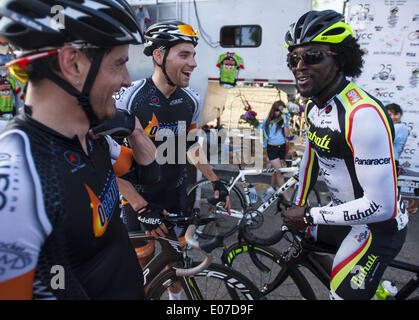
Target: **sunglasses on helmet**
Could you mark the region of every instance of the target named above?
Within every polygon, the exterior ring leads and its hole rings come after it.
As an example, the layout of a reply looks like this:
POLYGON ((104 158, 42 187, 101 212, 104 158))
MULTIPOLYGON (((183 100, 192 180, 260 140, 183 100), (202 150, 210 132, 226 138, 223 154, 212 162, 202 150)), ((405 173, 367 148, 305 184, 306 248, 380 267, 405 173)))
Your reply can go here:
POLYGON ((8 68, 9 72, 23 84, 27 83, 28 77, 28 76, 25 70, 27 66, 27 64, 33 61, 38 59, 45 58, 58 53, 60 51, 57 49, 49 51, 41 52, 39 52, 25 56, 21 58, 13 60, 5 64, 6 68, 8 68))
POLYGON ((337 54, 333 52, 329 51, 317 50, 309 50, 299 55, 297 54, 288 54, 287 59, 287 64, 290 69, 295 68, 298 64, 299 60, 302 59, 305 65, 314 65, 319 63, 324 60, 323 59, 329 55, 332 56, 337 54))
POLYGON ((178 25, 177 27, 181 32, 182 34, 190 36, 198 36, 198 33, 191 27, 193 26, 187 25, 178 25))

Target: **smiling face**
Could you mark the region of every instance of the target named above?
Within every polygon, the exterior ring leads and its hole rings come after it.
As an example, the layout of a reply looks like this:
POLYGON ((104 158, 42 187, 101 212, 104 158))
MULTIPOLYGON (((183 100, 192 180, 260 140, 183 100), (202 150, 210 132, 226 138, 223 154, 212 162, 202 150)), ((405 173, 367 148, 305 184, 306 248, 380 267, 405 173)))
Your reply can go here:
POLYGON ((179 87, 187 87, 189 84, 190 78, 193 71, 197 66, 195 59, 195 50, 193 44, 184 42, 171 47, 167 58, 165 67, 167 72, 168 76, 175 85, 179 87))
POLYGON ((128 60, 128 45, 113 47, 109 52, 106 53, 102 61, 99 71, 90 94, 90 101, 96 115, 100 120, 111 118, 115 115, 116 111, 115 106, 115 102, 113 98, 114 94, 119 91, 122 86, 127 87, 131 84, 130 78, 126 64, 128 60))
POLYGON ((317 51, 323 51, 322 60, 315 64, 306 64, 302 58, 297 59, 298 61, 295 66, 291 66, 291 70, 294 75, 299 93, 304 97, 319 98, 327 96, 334 90, 333 85, 336 81, 334 81, 339 70, 338 66, 330 51, 329 45, 313 43, 294 48, 290 53, 290 55, 295 55, 300 56, 306 52, 317 51))

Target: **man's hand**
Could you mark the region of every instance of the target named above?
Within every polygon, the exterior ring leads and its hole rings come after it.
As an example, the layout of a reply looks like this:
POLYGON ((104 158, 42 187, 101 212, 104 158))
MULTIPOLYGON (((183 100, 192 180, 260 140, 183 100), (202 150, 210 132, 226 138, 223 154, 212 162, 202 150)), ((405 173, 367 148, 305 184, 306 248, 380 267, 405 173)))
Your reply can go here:
POLYGON ((214 197, 215 199, 219 199, 219 201, 224 201, 225 203, 224 209, 225 208, 230 214, 230 200, 229 193, 227 189, 223 183, 219 180, 217 180, 212 182, 214 193, 214 197))
POLYGON ((146 134, 143 129, 139 120, 136 116, 135 118, 135 124, 134 122, 135 127, 130 136, 128 136, 128 141, 133 151, 133 156, 137 164, 141 165, 146 166, 153 162, 156 158, 156 147, 153 142, 146 134))
POLYGON ((92 128, 93 135, 102 135, 100 136, 108 135, 120 137, 126 137, 130 135, 133 131, 136 126, 136 121, 135 116, 130 114, 127 110, 117 109, 115 117, 111 119, 105 120, 98 125, 92 128))
POLYGON ((297 231, 300 230, 304 229, 308 226, 307 225, 304 220, 306 207, 293 206, 281 214, 285 224, 290 228, 297 231))
POLYGON ((169 213, 161 207, 157 205, 149 203, 144 207, 137 211, 138 219, 143 225, 146 230, 146 235, 151 235, 155 238, 164 237, 168 232, 167 228, 162 221, 162 215, 168 215, 169 213))

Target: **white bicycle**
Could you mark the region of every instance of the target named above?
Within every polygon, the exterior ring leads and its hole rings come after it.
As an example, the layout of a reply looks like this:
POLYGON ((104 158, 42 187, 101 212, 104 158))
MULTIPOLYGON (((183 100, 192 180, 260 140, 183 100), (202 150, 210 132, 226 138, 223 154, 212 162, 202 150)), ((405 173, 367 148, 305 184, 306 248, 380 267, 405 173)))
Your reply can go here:
MULTIPOLYGON (((224 201, 216 202, 213 196, 213 190, 211 182, 205 179, 197 182, 189 187, 187 192, 190 203, 196 201, 200 201, 201 205, 200 210, 202 216, 213 217, 217 217, 216 222, 209 224, 202 230, 196 230, 202 238, 211 238, 217 233, 224 237, 228 237, 235 233, 238 229, 240 223, 244 218, 246 224, 255 229, 259 228, 267 216, 268 212, 271 216, 276 215, 288 205, 283 199, 283 193, 287 191, 292 194, 291 201, 295 198, 296 188, 298 185, 298 177, 299 165, 301 158, 291 161, 291 166, 278 169, 246 169, 239 165, 239 170, 237 174, 229 180, 231 181, 221 180, 229 192, 230 197, 231 209, 229 214, 224 208, 224 201), (255 175, 259 175, 263 173, 273 173, 278 172, 291 174, 292 176, 265 201, 260 200, 255 203, 251 203, 250 198, 249 183, 245 176, 255 175)), ((320 193, 314 188, 310 192, 309 199, 313 206, 320 204, 320 193)))

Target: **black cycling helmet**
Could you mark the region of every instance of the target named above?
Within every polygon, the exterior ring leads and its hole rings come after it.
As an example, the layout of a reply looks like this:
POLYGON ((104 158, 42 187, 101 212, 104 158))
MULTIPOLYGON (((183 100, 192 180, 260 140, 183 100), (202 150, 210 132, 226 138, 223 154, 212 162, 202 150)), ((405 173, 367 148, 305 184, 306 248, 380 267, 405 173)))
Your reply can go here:
POLYGON ((198 42, 198 35, 196 31, 189 25, 183 22, 179 21, 169 21, 167 22, 162 22, 151 25, 146 31, 144 35, 145 40, 146 40, 145 44, 144 53, 147 56, 151 56, 153 51, 159 47, 163 47, 167 49, 179 43, 184 42, 189 42, 196 46, 198 42))
MULTIPOLYGON (((87 115, 91 124, 97 123, 97 117, 94 113, 89 101, 89 95, 105 53, 105 49, 121 45, 142 43, 141 30, 133 11, 125 0, 1 0, 0 7, 0 36, 16 48, 23 50, 21 56, 29 56, 35 53, 48 51, 53 48, 57 49, 66 44, 77 44, 99 48, 92 60, 92 64, 81 93, 70 84, 46 67, 42 69, 43 75, 58 85, 70 94, 77 97, 78 101, 87 115), (56 22, 62 22, 61 26, 56 22)), ((12 61, 9 65, 14 65, 12 61)))
POLYGON ((143 51, 146 56, 151 56, 154 50, 160 48, 165 49, 165 52, 161 66, 155 62, 162 70, 169 85, 175 86, 168 76, 165 67, 166 61, 170 48, 180 43, 185 42, 192 43, 195 47, 198 43, 198 33, 189 25, 180 21, 169 21, 165 22, 162 22, 151 25, 145 32, 144 37, 146 41, 144 51, 143 51))
POLYGON ((86 42, 97 47, 111 47, 126 44, 142 44, 140 28, 136 20, 134 12, 125 0, 2 0, 0 6, 0 36, 17 48, 28 50, 40 49, 46 47, 59 47, 66 43, 78 41, 86 42), (63 26, 57 26, 57 20, 62 20, 63 26))
POLYGON ((301 16, 297 22, 292 24, 285 36, 286 47, 290 52, 294 47, 312 42, 334 44, 340 43, 348 37, 354 37, 353 32, 349 24, 345 23, 343 15, 333 10, 316 11, 312 10, 301 16))

